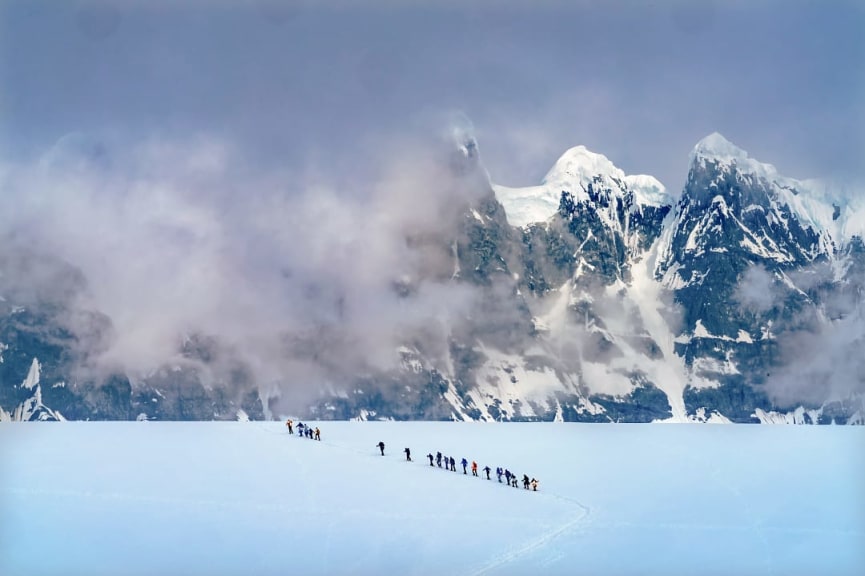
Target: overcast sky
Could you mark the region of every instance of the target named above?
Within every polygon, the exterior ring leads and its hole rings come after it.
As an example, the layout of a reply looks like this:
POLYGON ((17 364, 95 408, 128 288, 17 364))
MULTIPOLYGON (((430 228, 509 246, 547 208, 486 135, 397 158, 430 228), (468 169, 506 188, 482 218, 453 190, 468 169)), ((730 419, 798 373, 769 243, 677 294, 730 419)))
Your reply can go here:
POLYGON ((564 2, 267 2, 252 0, 224 2, 181 0, 175 2, 3 0, 0 13, 0 154, 11 160, 39 155, 65 134, 78 131, 115 146, 156 136, 170 138, 202 133, 236 144, 250 163, 333 171, 343 181, 361 172, 372 150, 398 135, 443 129, 454 115, 464 114, 474 125, 484 160, 495 182, 520 186, 537 182, 566 148, 580 144, 605 154, 628 173, 651 173, 675 190, 684 183, 689 151, 701 137, 717 130, 758 158, 795 177, 862 175, 865 144, 865 5, 861 2, 746 1, 564 2))

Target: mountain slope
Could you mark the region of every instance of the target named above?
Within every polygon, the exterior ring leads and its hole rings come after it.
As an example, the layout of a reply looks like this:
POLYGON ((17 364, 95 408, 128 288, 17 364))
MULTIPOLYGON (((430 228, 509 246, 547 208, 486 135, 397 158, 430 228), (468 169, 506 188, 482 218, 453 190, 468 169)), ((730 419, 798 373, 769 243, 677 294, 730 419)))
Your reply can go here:
POLYGON ((365 286, 383 286, 402 316, 391 334, 369 334, 389 349, 363 347, 349 324, 352 306, 366 305, 371 294, 328 288, 327 266, 310 267, 323 277, 304 278, 304 290, 324 291, 328 307, 308 327, 287 326, 273 347, 285 363, 311 376, 318 385, 298 405, 277 381, 263 381, 242 351, 195 327, 179 337, 174 358, 143 374, 93 368, 101 350, 111 345, 112 319, 83 305, 88 281, 74 265, 9 244, 0 247, 0 419, 265 419, 287 407, 317 418, 511 420, 861 423, 865 366, 860 366, 865 335, 861 296, 865 287, 865 206, 851 190, 824 183, 786 178, 715 133, 700 141, 693 150, 686 184, 676 197, 651 175, 627 175, 604 156, 580 146, 565 151, 538 186, 511 188, 490 183, 475 139, 462 132, 433 183, 443 191, 439 203, 424 201, 416 209, 435 210, 435 218, 417 218, 426 226, 397 228, 398 249, 410 256, 407 265, 365 286), (35 294, 19 290, 4 270, 23 270, 51 289, 35 294), (35 365, 41 385, 27 385, 35 365), (382 358, 365 358, 370 348, 382 358))
MULTIPOLYGON (((692 154, 688 180, 660 244, 656 273, 665 287, 673 291, 683 312, 683 327, 677 342, 677 353, 685 359, 693 374, 687 394, 691 414, 707 404, 717 403, 728 417, 741 422, 758 418, 754 410, 772 411, 768 391, 782 407, 795 408, 802 399, 801 395, 789 402, 780 391, 785 382, 771 382, 772 374, 795 361, 792 343, 802 331, 833 330, 833 318, 826 308, 835 296, 861 284, 860 278, 843 272, 860 266, 854 247, 860 243, 856 223, 861 217, 854 205, 842 205, 815 182, 801 182, 780 176, 772 166, 760 163, 715 133, 697 144, 692 154)), ((809 401, 810 408, 818 409, 825 403, 841 400, 827 394, 809 401)), ((855 312, 860 303, 850 301, 837 319, 855 312)))

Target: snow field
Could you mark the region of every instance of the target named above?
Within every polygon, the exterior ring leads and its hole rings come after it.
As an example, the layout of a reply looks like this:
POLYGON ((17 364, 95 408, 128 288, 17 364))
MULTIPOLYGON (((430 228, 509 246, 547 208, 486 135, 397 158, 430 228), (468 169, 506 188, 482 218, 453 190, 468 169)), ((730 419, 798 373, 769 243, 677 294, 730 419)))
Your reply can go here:
POLYGON ((633 574, 865 574, 865 495, 865 428, 834 427, 452 423, 311 422, 322 429, 322 442, 289 435, 282 422, 212 423, 63 423, 0 424, 0 573, 11 576, 38 574, 378 574, 385 570, 405 574, 633 574), (461 473, 460 458, 539 478, 539 492, 524 491, 461 473), (457 473, 429 467, 425 454, 439 450, 457 460, 457 473), (388 445, 383 458, 375 446, 380 439, 388 445), (414 462, 406 462, 402 449, 410 446, 414 462))

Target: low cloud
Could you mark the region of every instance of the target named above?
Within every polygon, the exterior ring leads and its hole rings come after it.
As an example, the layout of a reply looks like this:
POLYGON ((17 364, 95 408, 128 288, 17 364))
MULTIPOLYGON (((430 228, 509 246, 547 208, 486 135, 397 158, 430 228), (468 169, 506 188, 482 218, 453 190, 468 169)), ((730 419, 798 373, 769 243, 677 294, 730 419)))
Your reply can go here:
MULTIPOLYGON (((478 289, 451 280, 455 264, 447 239, 457 233, 458 217, 467 203, 488 192, 481 175, 456 171, 453 142, 404 139, 381 147, 372 180, 360 180, 350 189, 328 178, 250 169, 239 151, 220 139, 201 137, 182 142, 155 140, 121 146, 70 134, 35 162, 0 166, 6 207, 0 217, 2 289, 7 297, 32 295, 30 305, 48 296, 74 310, 93 310, 110 318, 110 338, 97 349, 86 351, 96 373, 124 370, 134 379, 166 363, 181 362, 181 345, 193 334, 215 339, 244 358, 261 387, 277 395, 302 398, 327 387, 339 388, 357 375, 398 366, 398 349, 408 335, 423 334, 430 349, 445 350, 448 335, 480 302, 478 289)), ((92 333, 79 314, 68 314, 69 327, 76 333, 92 333)))
POLYGON ((745 273, 736 290, 735 297, 745 309, 773 319, 773 332, 776 343, 775 369, 766 374, 765 390, 774 403, 783 408, 803 405, 817 407, 828 401, 844 401, 857 394, 865 394, 865 361, 861 352, 865 347, 865 314, 861 297, 862 277, 849 268, 844 279, 837 278, 831 265, 819 263, 788 274, 795 289, 780 285, 762 266, 753 266, 745 273))
POLYGON ((763 266, 753 265, 745 271, 736 286, 733 297, 744 309, 756 313, 763 313, 778 305, 779 296, 783 293, 776 285, 776 280, 773 274, 767 271, 763 266))
POLYGON ((789 332, 779 339, 779 349, 783 367, 769 375, 766 384, 767 391, 775 403, 781 406, 795 406, 802 402, 807 406, 816 407, 827 401, 848 400, 852 395, 865 395, 865 358, 862 353, 865 348, 865 319, 860 305, 858 309, 841 320, 819 324, 811 331, 789 332))

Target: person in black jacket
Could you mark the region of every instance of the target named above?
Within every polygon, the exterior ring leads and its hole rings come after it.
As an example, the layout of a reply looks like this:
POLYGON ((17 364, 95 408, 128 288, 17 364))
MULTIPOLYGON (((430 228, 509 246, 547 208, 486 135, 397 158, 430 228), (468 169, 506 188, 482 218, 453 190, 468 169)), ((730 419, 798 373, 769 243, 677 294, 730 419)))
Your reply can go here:
POLYGON ((377 445, 377 446, 380 450, 382 457, 384 454, 385 445, 383 441, 380 441, 377 445))
POLYGON ((407 446, 404 450, 404 452, 406 456, 406 461, 411 461, 410 450, 407 446))

